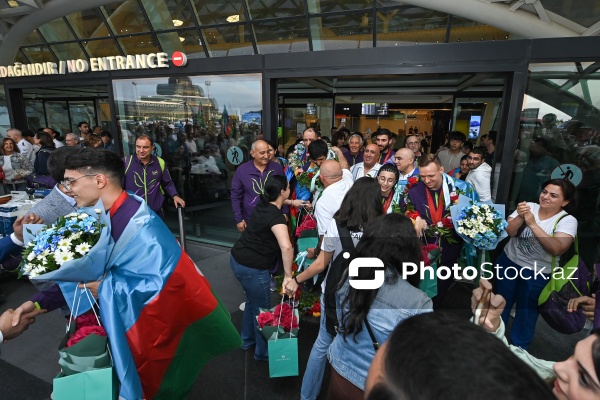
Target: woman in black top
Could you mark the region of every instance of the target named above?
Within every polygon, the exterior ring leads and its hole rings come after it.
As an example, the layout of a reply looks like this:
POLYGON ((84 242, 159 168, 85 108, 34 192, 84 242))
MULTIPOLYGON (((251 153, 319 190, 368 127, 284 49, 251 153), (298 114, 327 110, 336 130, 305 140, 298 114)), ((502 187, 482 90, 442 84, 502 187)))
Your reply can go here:
POLYGON ((46 132, 37 132, 34 138, 35 143, 40 146, 40 148, 36 156, 34 163, 34 173, 37 175, 44 175, 42 176, 50 175, 48 169, 48 159, 50 155, 56 148, 52 137, 46 132))
POLYGON ((270 308, 270 275, 269 271, 275 264, 281 253, 286 278, 292 278, 293 249, 289 236, 286 220, 280 208, 289 196, 290 192, 287 180, 284 176, 274 175, 267 179, 261 199, 251 214, 247 227, 231 250, 230 264, 234 274, 241 284, 246 294, 246 300, 241 329, 242 349, 247 350, 255 345, 254 358, 263 361, 268 361, 267 342, 258 329, 257 318, 260 308, 265 309, 270 308))

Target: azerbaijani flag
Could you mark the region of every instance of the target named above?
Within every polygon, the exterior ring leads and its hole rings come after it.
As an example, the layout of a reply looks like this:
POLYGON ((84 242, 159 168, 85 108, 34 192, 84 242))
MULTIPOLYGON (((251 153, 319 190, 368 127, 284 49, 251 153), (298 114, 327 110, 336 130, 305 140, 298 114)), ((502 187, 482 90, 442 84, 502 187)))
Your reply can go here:
POLYGON ((116 244, 106 276, 99 290, 101 316, 108 334, 116 371, 121 385, 120 396, 126 400, 143 399, 186 399, 201 369, 211 358, 241 346, 241 339, 231 320, 230 315, 212 291, 209 283, 186 253, 181 248, 165 224, 143 201, 116 244))

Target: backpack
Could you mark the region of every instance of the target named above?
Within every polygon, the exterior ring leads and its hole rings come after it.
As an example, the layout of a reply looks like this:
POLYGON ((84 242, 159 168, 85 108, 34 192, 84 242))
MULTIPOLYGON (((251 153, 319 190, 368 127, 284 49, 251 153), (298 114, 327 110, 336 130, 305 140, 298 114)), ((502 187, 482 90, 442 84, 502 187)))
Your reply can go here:
MULTIPOLYGON (((164 173, 165 167, 165 160, 160 157, 156 156, 158 160, 160 168, 161 168, 161 172, 164 173)), ((127 165, 125 169, 125 176, 131 164, 133 156, 129 156, 128 158, 127 165)), ((161 184, 159 187, 162 195, 166 194, 165 193, 165 192, 161 184)))
POLYGON ((336 220, 339 237, 342 245, 342 252, 334 259, 329 268, 327 276, 324 295, 324 299, 326 322, 326 329, 332 336, 336 336, 339 323, 336 311, 336 293, 343 283, 343 279, 351 261, 356 257, 356 251, 349 229, 341 226, 336 220), (350 257, 344 258, 346 252, 350 253, 350 257))

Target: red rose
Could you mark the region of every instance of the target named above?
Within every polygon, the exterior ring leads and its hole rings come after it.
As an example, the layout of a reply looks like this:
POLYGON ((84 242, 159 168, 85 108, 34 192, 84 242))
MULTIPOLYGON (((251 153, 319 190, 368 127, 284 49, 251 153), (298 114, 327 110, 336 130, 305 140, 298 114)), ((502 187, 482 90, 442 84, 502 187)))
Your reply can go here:
POLYGON ((445 228, 453 228, 454 226, 452 221, 451 218, 447 217, 442 219, 442 223, 445 228))
POLYGON ((77 343, 86 337, 91 334, 95 334, 99 336, 107 336, 106 332, 103 327, 98 325, 92 326, 88 325, 83 327, 79 329, 69 338, 67 344, 67 348, 77 343))
POLYGON ((413 210, 409 210, 408 212, 407 210, 406 216, 414 220, 416 220, 417 217, 420 217, 420 215, 417 211, 413 210))
POLYGON ((281 304, 277 305, 273 313, 275 315, 273 316, 279 317, 280 314, 284 315, 289 314, 291 314, 292 311, 290 305, 287 303, 279 303, 281 304))
POLYGON ((408 178, 407 188, 412 188, 414 186, 418 183, 418 177, 413 176, 413 177, 408 178))
POLYGON ((271 326, 273 322, 277 323, 277 321, 275 318, 274 314, 268 311, 267 311, 260 313, 257 318, 257 321, 259 328, 263 328, 265 326, 271 326))
POLYGON ((458 201, 459 197, 459 195, 454 192, 453 191, 450 195, 450 201, 454 203, 458 201))
POLYGON ((313 178, 314 174, 311 172, 308 173, 308 178, 311 179, 313 178))
POLYGON ((289 332, 291 327, 291 329, 299 328, 298 327, 298 322, 296 316, 291 314, 286 314, 281 317, 281 319, 280 326, 285 330, 283 331, 289 332))
POLYGON ((313 305, 312 310, 311 308, 312 313, 321 312, 321 306, 320 302, 321 301, 317 302, 313 305))

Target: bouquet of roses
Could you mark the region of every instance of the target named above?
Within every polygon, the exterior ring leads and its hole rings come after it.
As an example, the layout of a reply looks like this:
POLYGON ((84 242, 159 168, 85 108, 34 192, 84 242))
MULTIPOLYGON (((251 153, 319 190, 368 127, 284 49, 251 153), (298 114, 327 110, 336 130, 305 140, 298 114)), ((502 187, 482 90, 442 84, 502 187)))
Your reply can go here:
POLYGON ((320 172, 318 168, 309 170, 310 171, 305 171, 301 168, 296 168, 295 174, 297 181, 305 187, 310 189, 312 193, 315 190, 320 191, 324 190, 324 186, 320 179, 318 179, 319 172, 320 172))
POLYGON ((21 273, 32 278, 58 269, 66 262, 78 259, 87 255, 100 238, 101 231, 104 226, 99 217, 101 210, 97 210, 97 215, 94 217, 84 212, 69 214, 61 217, 51 226, 38 232, 34 239, 26 244, 23 254, 21 273))
POLYGON ((308 218, 304 218, 303 222, 297 227, 295 233, 297 237, 301 237, 302 232, 304 231, 317 229, 317 224, 315 219, 314 218, 310 218, 306 217, 308 218))
POLYGON ((258 326, 266 339, 285 338, 296 337, 298 332, 299 327, 298 323, 299 319, 299 313, 297 308, 292 308, 289 304, 282 301, 279 305, 269 310, 262 310, 257 317, 258 326))
POLYGON ((469 199, 467 205, 465 200, 462 197, 454 210, 453 214, 456 231, 464 240, 479 249, 486 250, 491 250, 495 249, 498 243, 507 236, 505 229, 508 225, 504 217, 504 206, 489 203, 473 202, 469 199))

